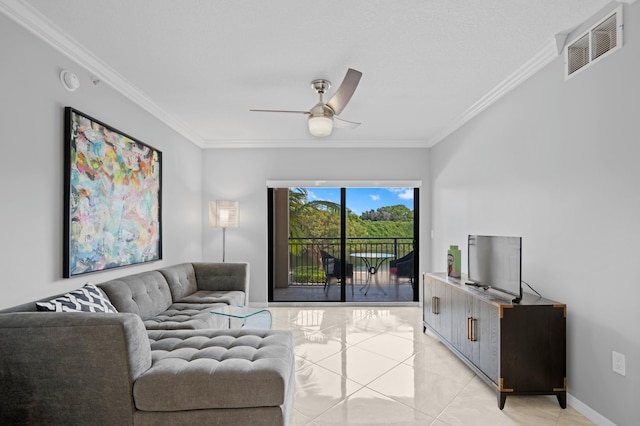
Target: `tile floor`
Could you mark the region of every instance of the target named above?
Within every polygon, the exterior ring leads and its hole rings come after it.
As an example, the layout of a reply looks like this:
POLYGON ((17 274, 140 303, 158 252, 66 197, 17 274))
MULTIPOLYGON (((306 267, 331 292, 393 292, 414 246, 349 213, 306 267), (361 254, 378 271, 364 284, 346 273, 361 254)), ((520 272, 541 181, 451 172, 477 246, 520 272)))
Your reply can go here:
POLYGON ((293 332, 297 367, 296 392, 290 426, 351 425, 430 425, 437 426, 476 425, 591 425, 590 421, 569 406, 563 411, 554 396, 508 397, 503 411, 498 409, 495 393, 433 336, 422 332, 422 311, 420 307, 367 307, 341 306, 337 307, 269 307, 273 315, 273 328, 289 329, 293 332))

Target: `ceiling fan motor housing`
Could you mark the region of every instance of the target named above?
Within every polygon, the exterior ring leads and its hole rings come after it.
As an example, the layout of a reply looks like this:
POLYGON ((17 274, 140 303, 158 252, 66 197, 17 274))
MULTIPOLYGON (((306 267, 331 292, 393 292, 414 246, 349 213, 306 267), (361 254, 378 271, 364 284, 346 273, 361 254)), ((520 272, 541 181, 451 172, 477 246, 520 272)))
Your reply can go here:
POLYGON ((322 102, 318 102, 310 111, 308 122, 309 132, 314 136, 321 137, 327 136, 331 134, 333 126, 333 117, 334 113, 332 109, 322 102))

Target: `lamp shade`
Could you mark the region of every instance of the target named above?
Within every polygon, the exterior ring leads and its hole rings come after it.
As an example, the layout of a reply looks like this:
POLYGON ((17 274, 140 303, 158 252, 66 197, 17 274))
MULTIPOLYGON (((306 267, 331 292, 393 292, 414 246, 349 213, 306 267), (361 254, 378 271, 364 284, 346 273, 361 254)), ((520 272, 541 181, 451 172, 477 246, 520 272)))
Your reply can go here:
POLYGON ((330 135, 332 131, 333 125, 333 120, 331 117, 323 116, 310 116, 308 120, 308 124, 309 132, 314 136, 318 137, 322 137, 330 135))
POLYGON ((239 201, 215 200, 217 201, 209 201, 209 227, 218 227, 225 228, 230 227, 234 228, 239 226, 239 201))

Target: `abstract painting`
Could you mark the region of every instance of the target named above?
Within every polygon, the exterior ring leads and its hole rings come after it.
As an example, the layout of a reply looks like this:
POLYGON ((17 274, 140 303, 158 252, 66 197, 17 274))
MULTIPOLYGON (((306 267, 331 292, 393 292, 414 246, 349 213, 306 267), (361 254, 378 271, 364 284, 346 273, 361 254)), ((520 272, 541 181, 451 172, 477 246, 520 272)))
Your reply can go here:
POLYGON ((162 259, 161 216, 161 194, 162 152, 119 131, 68 106, 65 110, 65 169, 64 264, 63 273, 65 278, 92 272, 162 259))

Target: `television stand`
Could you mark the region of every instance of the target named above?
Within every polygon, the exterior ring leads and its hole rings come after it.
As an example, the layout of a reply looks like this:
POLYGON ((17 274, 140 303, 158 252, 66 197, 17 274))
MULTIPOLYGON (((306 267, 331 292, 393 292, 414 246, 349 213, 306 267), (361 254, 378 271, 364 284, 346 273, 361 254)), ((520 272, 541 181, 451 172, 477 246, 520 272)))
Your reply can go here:
POLYGON ((525 292, 519 303, 512 303, 487 291, 481 291, 462 280, 448 278, 445 273, 423 275, 424 297, 424 331, 428 328, 457 356, 496 392, 499 408, 503 409, 508 395, 555 395, 561 407, 566 409, 566 306, 525 292))

